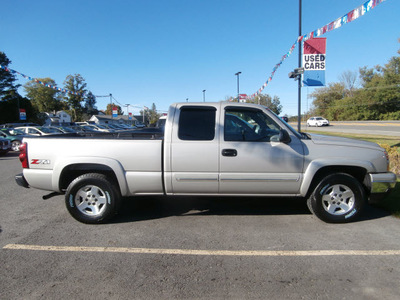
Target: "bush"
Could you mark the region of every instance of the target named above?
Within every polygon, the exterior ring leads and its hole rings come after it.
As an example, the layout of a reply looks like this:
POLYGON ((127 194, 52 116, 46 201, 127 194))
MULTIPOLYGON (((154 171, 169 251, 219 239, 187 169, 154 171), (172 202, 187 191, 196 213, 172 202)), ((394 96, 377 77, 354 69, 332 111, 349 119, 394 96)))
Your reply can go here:
POLYGON ((380 146, 384 148, 387 152, 389 156, 390 163, 389 167, 391 172, 395 173, 396 174, 400 174, 400 155, 398 149, 398 147, 394 146, 391 147, 390 145, 386 144, 380 144, 380 146))

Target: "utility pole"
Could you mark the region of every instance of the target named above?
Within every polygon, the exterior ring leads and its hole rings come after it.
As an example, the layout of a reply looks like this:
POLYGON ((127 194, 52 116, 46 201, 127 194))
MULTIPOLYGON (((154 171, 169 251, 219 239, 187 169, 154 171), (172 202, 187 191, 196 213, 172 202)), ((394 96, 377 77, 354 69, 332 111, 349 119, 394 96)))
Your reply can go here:
POLYGON ((242 72, 238 72, 234 74, 237 76, 237 101, 240 102, 240 98, 239 87, 239 76, 241 73, 242 72))
MULTIPOLYGON (((298 79, 298 132, 302 131, 301 130, 301 84, 302 86, 301 79, 301 73, 298 79)), ((302 0, 299 0, 299 37, 303 36, 302 35, 302 0)), ((299 41, 298 58, 298 68, 301 69, 302 67, 302 49, 301 44, 302 46, 302 41, 299 41)))
MULTIPOLYGON (((302 75, 304 72, 304 68, 302 68, 302 40, 299 39, 298 44, 299 42, 298 48, 299 46, 298 57, 298 68, 295 68, 294 71, 289 73, 289 78, 291 78, 295 80, 295 81, 298 80, 298 132, 302 131, 301 130, 301 89, 302 85, 301 81, 302 75)), ((302 19, 301 17, 302 13, 302 0, 299 0, 299 34, 298 38, 302 37, 302 29, 301 31, 302 19)))
POLYGON ((111 120, 113 120, 113 106, 112 99, 112 95, 110 92, 109 97, 110 97, 111 111, 111 120))

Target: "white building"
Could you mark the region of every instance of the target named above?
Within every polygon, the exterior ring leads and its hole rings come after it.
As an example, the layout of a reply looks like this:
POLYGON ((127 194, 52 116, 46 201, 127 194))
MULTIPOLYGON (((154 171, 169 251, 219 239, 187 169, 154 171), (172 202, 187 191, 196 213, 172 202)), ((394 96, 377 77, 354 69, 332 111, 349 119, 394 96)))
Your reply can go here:
POLYGON ((119 124, 123 124, 131 126, 136 124, 137 120, 133 115, 131 120, 130 121, 128 116, 122 115, 118 115, 117 117, 113 117, 110 115, 93 115, 90 119, 89 121, 92 121, 100 125, 114 124, 118 125, 119 124))
POLYGON ((63 111, 60 111, 52 113, 48 113, 46 112, 45 114, 47 117, 45 121, 45 126, 54 125, 58 125, 64 123, 70 123, 71 121, 71 117, 67 112, 63 111))

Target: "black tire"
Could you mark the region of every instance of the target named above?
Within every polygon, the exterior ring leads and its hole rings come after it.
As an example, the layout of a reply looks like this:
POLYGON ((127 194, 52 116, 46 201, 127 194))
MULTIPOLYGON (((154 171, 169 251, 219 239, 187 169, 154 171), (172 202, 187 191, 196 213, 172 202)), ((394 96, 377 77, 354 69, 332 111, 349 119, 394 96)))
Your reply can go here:
POLYGON ((311 212, 323 221, 330 223, 346 223, 354 221, 359 217, 366 202, 366 194, 360 182, 350 175, 342 173, 336 173, 327 176, 319 183, 307 201, 307 204, 311 212))
POLYGON ((78 177, 70 183, 66 192, 65 199, 66 206, 71 216, 82 223, 93 224, 104 223, 116 215, 119 209, 121 196, 119 191, 116 187, 116 183, 108 179, 105 175, 96 173, 88 173, 78 177))

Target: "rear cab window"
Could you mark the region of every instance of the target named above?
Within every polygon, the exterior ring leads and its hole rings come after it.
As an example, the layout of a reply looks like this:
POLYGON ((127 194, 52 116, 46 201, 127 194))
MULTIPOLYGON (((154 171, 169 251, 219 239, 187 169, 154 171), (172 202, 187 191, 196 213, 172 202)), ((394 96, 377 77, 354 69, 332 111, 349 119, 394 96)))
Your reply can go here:
POLYGON ((178 131, 178 137, 180 140, 201 141, 209 141, 214 140, 215 136, 216 126, 216 108, 207 106, 185 106, 180 109, 180 113, 178 131))

